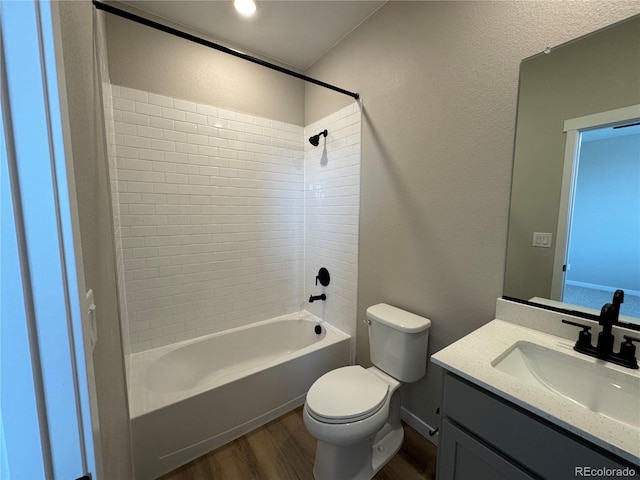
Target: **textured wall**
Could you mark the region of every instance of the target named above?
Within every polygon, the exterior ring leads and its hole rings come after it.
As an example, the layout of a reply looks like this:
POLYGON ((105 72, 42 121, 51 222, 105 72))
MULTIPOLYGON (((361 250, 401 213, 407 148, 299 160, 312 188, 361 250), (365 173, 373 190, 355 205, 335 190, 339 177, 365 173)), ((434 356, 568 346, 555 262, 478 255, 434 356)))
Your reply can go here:
MULTIPOLYGON (((307 73, 363 95, 361 203, 360 218, 358 320, 364 320, 367 306, 380 302, 387 302, 432 319, 429 353, 433 353, 495 317, 495 299, 502 294, 519 66, 522 59, 640 11, 640 2, 389 2, 317 63, 307 73)), ((439 421, 434 412, 441 398, 441 371, 429 363, 426 378, 403 389, 404 405, 421 419, 434 426, 439 421)), ((351 99, 307 85, 305 111, 308 124, 349 103, 351 99)), ((358 322, 358 361, 368 363, 367 330, 358 322)))
POLYGON ((304 81, 295 78, 156 30, 113 15, 107 15, 109 62, 111 83, 199 103, 211 105, 239 112, 272 119, 301 126, 304 124, 304 81))
POLYGON ((54 2, 60 13, 62 42, 70 127, 70 132, 83 258, 83 265, 86 287, 94 290, 97 315, 98 340, 93 356, 98 403, 104 479, 126 479, 132 477, 128 411, 120 329, 118 318, 115 265, 106 153, 104 149, 104 131, 100 99, 99 83, 94 72, 92 17, 92 7, 90 2, 54 2))

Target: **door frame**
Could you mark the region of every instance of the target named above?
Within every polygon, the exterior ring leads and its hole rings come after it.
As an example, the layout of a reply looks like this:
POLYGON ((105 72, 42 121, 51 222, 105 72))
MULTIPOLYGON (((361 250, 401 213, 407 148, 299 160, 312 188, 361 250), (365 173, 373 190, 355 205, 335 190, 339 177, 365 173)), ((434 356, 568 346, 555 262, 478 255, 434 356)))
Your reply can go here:
POLYGON ((633 120, 640 119, 640 104, 570 119, 565 121, 563 130, 566 134, 566 139, 562 183, 557 226, 551 292, 551 299, 562 302, 566 273, 565 268, 568 252, 571 228, 571 214, 573 206, 577 176, 577 170, 580 153, 580 136, 583 131, 612 126, 628 122, 633 120))
MULTIPOLYGON (((23 378, 34 385, 32 390, 23 389, 37 407, 37 425, 28 427, 40 438, 39 446, 23 445, 24 424, 19 424, 13 437, 0 438, 0 447, 10 446, 21 453, 13 465, 3 449, 0 472, 19 476, 24 471, 38 470, 46 478, 86 476, 102 479, 101 434, 98 418, 93 353, 91 314, 84 295, 85 282, 70 137, 69 116, 61 46, 61 21, 57 5, 52 0, 27 0, 7 7, 0 16, 0 73, 0 98, 2 106, 3 153, 0 157, 7 166, 8 189, 2 193, 14 215, 2 225, 8 234, 13 234, 18 268, 7 269, 7 279, 18 280, 25 301, 15 301, 15 312, 24 313, 25 337, 28 341, 29 371, 23 378), (24 118, 31 115, 29 129, 24 118), (29 54, 17 49, 22 45, 29 54), (6 28, 13 21, 13 28, 6 28)), ((32 412, 17 401, 23 399, 16 393, 10 414, 18 421, 32 412)), ((7 343, 15 340, 16 336, 3 338, 7 343)))

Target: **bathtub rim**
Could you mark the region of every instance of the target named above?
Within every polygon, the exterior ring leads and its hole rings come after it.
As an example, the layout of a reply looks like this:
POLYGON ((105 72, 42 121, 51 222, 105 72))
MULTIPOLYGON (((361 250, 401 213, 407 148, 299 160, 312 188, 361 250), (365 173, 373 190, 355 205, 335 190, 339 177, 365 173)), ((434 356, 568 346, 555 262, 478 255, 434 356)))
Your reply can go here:
POLYGON ((335 331, 341 333, 346 333, 322 319, 304 310, 247 324, 195 337, 137 352, 130 353, 127 357, 131 360, 147 355, 154 355, 168 352, 186 345, 207 339, 248 329, 265 324, 274 323, 278 321, 289 320, 303 320, 314 321, 335 331))
POLYGON ((131 372, 131 381, 128 394, 129 404, 129 416, 131 420, 156 411, 184 400, 232 382, 243 376, 247 376, 296 358, 318 349, 344 340, 353 341, 352 337, 338 328, 306 311, 300 311, 225 330, 131 354, 129 356, 131 372), (242 375, 233 375, 219 382, 205 387, 199 386, 184 390, 168 392, 158 392, 150 389, 145 385, 142 377, 151 363, 172 351, 182 348, 194 343, 272 323, 300 320, 321 325, 326 329, 327 333, 323 339, 306 346, 289 354, 285 354, 262 364, 258 367, 253 367, 242 371, 242 375))

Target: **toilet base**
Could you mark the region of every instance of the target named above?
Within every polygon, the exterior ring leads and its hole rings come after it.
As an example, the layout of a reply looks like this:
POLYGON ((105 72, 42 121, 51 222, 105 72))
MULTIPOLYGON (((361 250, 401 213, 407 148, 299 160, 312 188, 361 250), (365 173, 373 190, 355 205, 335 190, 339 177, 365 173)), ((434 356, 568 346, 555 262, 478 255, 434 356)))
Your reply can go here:
POLYGON ((394 428, 387 422, 382 429, 374 437, 359 443, 347 446, 338 446, 320 441, 317 444, 313 473, 315 480, 369 480, 400 450, 404 436, 404 430, 399 422, 394 428))
POLYGON ((404 432, 403 428, 400 424, 395 428, 391 428, 391 424, 385 424, 382 430, 375 436, 372 451, 372 463, 373 471, 372 476, 380 470, 400 449, 402 445, 404 437, 404 432))

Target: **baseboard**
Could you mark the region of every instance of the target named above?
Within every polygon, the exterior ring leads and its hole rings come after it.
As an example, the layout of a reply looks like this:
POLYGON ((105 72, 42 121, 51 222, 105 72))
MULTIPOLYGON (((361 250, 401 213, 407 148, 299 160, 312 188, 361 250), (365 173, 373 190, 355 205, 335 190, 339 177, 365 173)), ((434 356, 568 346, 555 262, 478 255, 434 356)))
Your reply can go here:
MULTIPOLYGON (((608 286, 590 283, 575 281, 571 280, 567 280, 566 284, 573 286, 581 287, 609 292, 613 292, 618 289, 615 287, 608 286)), ((640 291, 628 289, 624 289, 625 295, 640 296, 640 291)))
POLYGON ((409 411, 405 407, 401 407, 401 419, 415 430, 425 438, 436 446, 438 446, 439 442, 439 431, 432 436, 428 433, 435 430, 421 419, 409 411))

